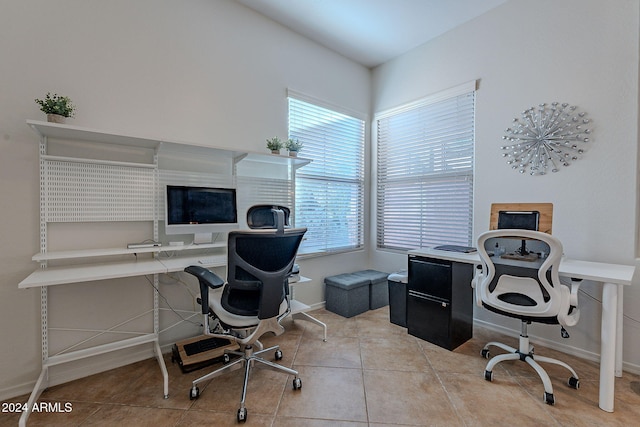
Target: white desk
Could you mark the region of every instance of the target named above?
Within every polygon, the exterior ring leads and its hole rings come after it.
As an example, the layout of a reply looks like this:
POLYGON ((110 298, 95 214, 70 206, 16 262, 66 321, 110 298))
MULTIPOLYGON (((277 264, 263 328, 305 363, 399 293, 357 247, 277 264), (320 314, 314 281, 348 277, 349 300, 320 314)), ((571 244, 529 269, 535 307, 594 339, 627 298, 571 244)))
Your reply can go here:
MULTIPOLYGON (((622 345, 623 323, 623 288, 632 284, 635 267, 631 266, 575 260, 563 257, 559 267, 559 274, 566 277, 589 280, 599 283, 603 286, 601 328, 599 406, 603 411, 614 412, 614 394, 615 376, 622 377, 622 345)), ((479 255, 475 253, 468 254, 424 248, 410 251, 409 254, 436 258, 478 265, 480 261, 479 255)))
MULTIPOLYGON (((36 270, 18 285, 22 289, 40 287, 42 294, 41 298, 43 323, 47 325, 47 287, 53 286, 118 278, 163 274, 182 270, 189 265, 201 265, 205 267, 226 267, 227 255, 196 255, 194 256, 181 256, 169 258, 158 258, 55 267, 50 267, 36 270), (208 261, 203 264, 203 259, 208 261)), ((28 400, 27 408, 32 408, 43 390, 48 386, 49 368, 61 364, 71 362, 89 357, 135 346, 152 343, 162 373, 164 398, 168 398, 168 374, 159 344, 158 316, 159 312, 157 291, 154 289, 154 332, 144 333, 138 336, 88 348, 54 355, 48 354, 48 328, 43 326, 43 357, 41 373, 28 400)), ((291 311, 292 318, 312 322, 324 328, 324 341, 327 341, 327 326, 306 313, 310 307, 294 299, 292 290, 291 311)), ((25 427, 31 411, 26 409, 20 418, 19 425, 25 427)), ((95 252, 100 255, 123 252, 122 250, 114 249, 110 250, 89 251, 89 253, 95 252)), ((46 259, 58 259, 56 253, 51 253, 46 259)), ((299 283, 311 281, 310 279, 302 277, 299 283)), ((152 252, 162 252, 156 247, 152 252)), ((39 254, 33 257, 39 259, 43 255, 39 254)), ((291 283, 292 289, 296 284, 291 283)))

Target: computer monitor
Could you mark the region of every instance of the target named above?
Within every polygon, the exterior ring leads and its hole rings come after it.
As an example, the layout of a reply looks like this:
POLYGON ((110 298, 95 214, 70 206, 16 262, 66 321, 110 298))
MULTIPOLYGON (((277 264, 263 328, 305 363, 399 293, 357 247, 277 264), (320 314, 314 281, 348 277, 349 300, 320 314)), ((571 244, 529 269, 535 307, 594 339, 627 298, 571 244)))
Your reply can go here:
POLYGON ((540 213, 537 211, 499 211, 498 220, 498 229, 521 229, 537 231, 539 230, 539 219, 540 213))
POLYGON ((187 234, 194 234, 194 244, 211 242, 213 234, 232 230, 238 228, 236 196, 236 188, 227 188, 196 186, 167 185, 165 196, 165 231, 166 235, 187 234))
MULTIPOLYGON (((498 229, 520 229, 538 231, 539 229, 539 211, 499 211, 498 218, 498 229)), ((529 254, 526 248, 526 240, 522 238, 519 254, 525 256, 529 254)))

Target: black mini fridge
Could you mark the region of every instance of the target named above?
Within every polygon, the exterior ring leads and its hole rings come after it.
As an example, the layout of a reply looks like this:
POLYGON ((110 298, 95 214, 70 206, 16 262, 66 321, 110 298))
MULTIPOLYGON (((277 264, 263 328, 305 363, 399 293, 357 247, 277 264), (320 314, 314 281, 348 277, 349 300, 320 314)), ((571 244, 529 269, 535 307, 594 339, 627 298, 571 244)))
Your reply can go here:
POLYGON ((471 285, 473 265, 411 255, 409 255, 409 269, 407 303, 407 321, 408 333, 444 348, 452 350, 472 338, 473 318, 473 295, 471 285))

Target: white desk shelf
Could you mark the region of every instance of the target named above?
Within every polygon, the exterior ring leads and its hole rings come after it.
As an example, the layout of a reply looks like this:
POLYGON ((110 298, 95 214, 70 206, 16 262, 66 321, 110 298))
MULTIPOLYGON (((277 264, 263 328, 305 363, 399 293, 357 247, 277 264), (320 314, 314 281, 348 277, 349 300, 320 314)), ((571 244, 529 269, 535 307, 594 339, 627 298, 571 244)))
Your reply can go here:
POLYGON ((226 255, 218 255, 214 256, 208 255, 198 255, 196 256, 164 258, 159 258, 159 260, 165 268, 165 272, 172 272, 183 271, 188 265, 197 265, 208 268, 219 267, 224 267, 227 263, 227 259, 226 255))
POLYGON ((178 251, 196 250, 200 250, 216 248, 226 248, 226 243, 221 242, 217 243, 192 245, 170 245, 155 247, 147 247, 131 249, 126 247, 121 248, 87 249, 81 250, 53 251, 35 254, 32 258, 33 261, 40 262, 51 260, 55 260, 76 259, 98 257, 141 254, 146 253, 158 253, 178 251))
POLYGON ((49 267, 45 269, 40 269, 35 271, 19 284, 19 288, 45 287, 50 286, 93 281, 109 279, 157 274, 164 271, 163 264, 156 260, 142 260, 138 261, 77 265, 66 267, 49 267))

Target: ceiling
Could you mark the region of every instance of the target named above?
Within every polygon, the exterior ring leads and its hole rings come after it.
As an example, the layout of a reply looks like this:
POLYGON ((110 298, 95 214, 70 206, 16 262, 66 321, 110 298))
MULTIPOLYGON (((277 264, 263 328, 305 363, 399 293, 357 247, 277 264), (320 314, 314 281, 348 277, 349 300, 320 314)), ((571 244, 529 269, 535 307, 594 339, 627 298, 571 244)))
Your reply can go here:
POLYGON ((308 38, 359 63, 371 68, 390 60, 504 3, 509 0, 235 0, 238 2, 308 38))

